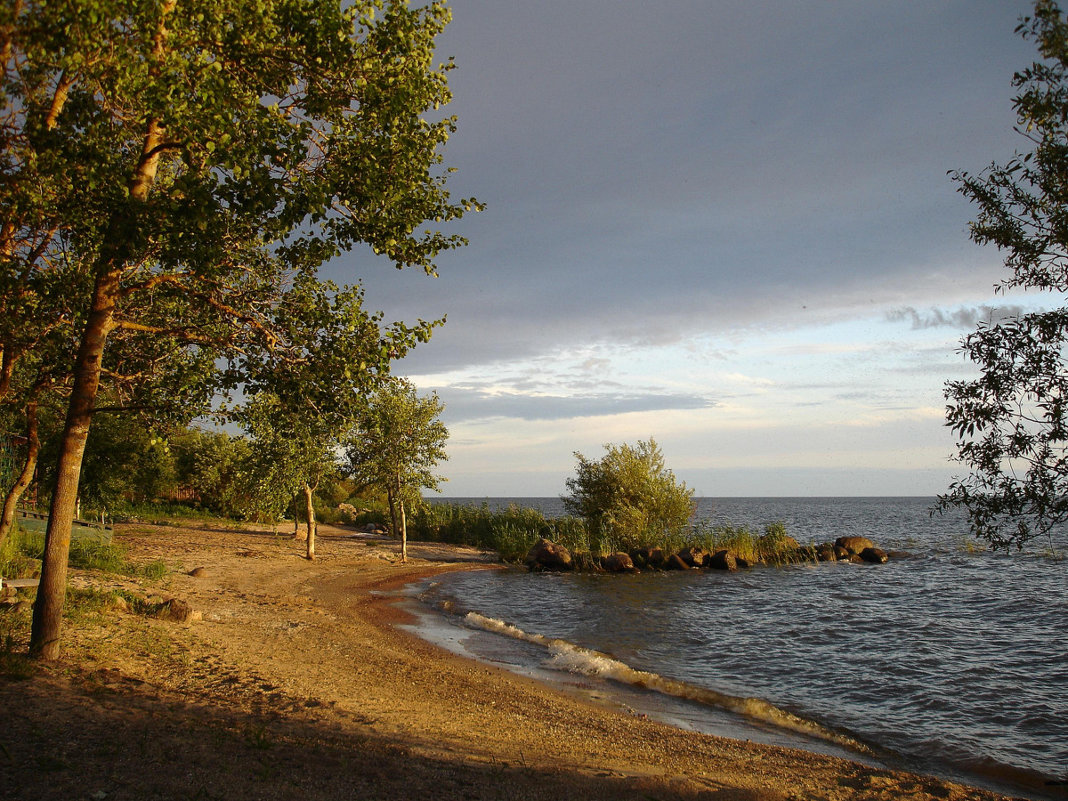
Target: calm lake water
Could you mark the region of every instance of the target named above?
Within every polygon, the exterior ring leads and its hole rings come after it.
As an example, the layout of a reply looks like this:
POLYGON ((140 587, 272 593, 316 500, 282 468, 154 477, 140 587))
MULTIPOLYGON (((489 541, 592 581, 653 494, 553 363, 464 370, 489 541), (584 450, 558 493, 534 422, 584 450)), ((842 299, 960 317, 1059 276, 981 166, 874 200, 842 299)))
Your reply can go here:
MULTIPOLYGON (((975 549, 961 517, 931 517, 932 498, 771 498, 763 499, 701 499, 698 514, 710 520, 758 528, 780 520, 802 544, 860 533, 884 548, 906 550, 913 555, 882 565, 831 563, 738 572, 645 573, 625 576, 528 573, 522 570, 453 573, 422 588, 421 599, 437 616, 425 630, 459 650, 588 692, 695 729, 828 751, 1002 788, 1033 797, 1068 798, 1057 782, 1068 775, 1068 561, 1045 552, 997 554, 975 549)), ((488 499, 492 507, 515 502, 561 515, 560 499, 488 499)))

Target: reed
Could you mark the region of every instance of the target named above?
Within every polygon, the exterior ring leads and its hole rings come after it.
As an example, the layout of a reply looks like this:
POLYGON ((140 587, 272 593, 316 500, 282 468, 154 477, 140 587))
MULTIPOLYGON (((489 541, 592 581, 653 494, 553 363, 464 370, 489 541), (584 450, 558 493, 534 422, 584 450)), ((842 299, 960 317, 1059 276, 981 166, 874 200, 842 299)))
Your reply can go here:
POLYGON ((594 568, 599 559, 613 552, 643 546, 658 547, 671 554, 691 545, 711 551, 727 549, 752 563, 782 564, 791 560, 795 545, 782 523, 769 524, 761 534, 745 526, 718 525, 713 527, 699 520, 684 531, 642 530, 627 536, 627 549, 605 528, 592 534, 584 519, 568 516, 549 518, 536 509, 514 505, 492 511, 486 502, 478 506, 450 503, 423 504, 413 511, 408 521, 408 536, 417 540, 467 545, 496 550, 504 562, 521 562, 532 546, 543 537, 567 548, 572 554, 579 569, 594 568))

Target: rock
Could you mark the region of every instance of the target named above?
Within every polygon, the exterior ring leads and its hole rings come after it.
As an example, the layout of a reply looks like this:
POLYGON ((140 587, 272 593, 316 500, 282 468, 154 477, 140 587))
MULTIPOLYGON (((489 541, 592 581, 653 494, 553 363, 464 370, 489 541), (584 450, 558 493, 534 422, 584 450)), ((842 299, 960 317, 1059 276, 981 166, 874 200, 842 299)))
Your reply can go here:
POLYGON ((836 547, 829 543, 824 543, 816 547, 816 556, 817 560, 822 562, 837 561, 836 547))
POLYGON ((888 555, 882 549, 875 547, 864 548, 859 555, 863 561, 870 563, 882 564, 888 562, 888 555))
POLYGON ((161 619, 179 623, 184 623, 199 619, 202 617, 201 613, 194 611, 187 602, 176 598, 171 598, 158 604, 151 616, 161 619))
POLYGON ((667 556, 661 547, 644 546, 631 551, 629 555, 637 568, 644 568, 663 569, 667 560, 667 556))
POLYGON ((572 568, 572 557, 566 547, 554 543, 545 538, 541 538, 529 551, 524 561, 533 570, 567 571, 572 568))
POLYGON ((892 550, 886 553, 890 560, 911 559, 914 558, 914 554, 908 551, 892 550))
POLYGON ((614 552, 605 557, 602 561, 601 565, 603 569, 609 572, 631 572, 635 571, 635 566, 629 554, 622 552, 614 552))
POLYGON ((866 548, 872 548, 876 545, 868 538, 856 536, 848 536, 844 537, 840 537, 835 540, 835 546, 843 548, 849 553, 858 555, 866 548))
POLYGON ((723 549, 711 554, 707 562, 707 566, 714 569, 733 571, 737 570, 737 557, 728 550, 723 549))
POLYGON ((667 570, 687 570, 691 569, 691 565, 687 564, 677 553, 667 557, 664 567, 667 570))
POLYGON ((753 567, 753 563, 749 560, 745 558, 740 556, 735 557, 737 567, 740 569, 748 569, 753 567))
POLYGON ((703 567, 709 555, 708 551, 695 545, 681 549, 676 555, 689 567, 703 567))

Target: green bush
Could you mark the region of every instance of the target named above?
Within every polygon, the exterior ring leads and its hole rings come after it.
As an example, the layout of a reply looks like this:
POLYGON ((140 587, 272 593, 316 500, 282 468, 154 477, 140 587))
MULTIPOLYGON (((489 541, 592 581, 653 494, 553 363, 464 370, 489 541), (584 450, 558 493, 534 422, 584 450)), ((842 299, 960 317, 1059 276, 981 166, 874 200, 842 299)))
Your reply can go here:
POLYGON ((591 551, 603 552, 613 547, 626 550, 684 535, 695 509, 692 490, 676 480, 673 473, 665 467, 663 456, 655 441, 651 439, 635 445, 606 445, 606 455, 595 462, 576 452, 578 463, 575 477, 567 479, 566 486, 571 494, 563 499, 568 513, 585 519, 588 533, 597 540, 591 543, 591 551))

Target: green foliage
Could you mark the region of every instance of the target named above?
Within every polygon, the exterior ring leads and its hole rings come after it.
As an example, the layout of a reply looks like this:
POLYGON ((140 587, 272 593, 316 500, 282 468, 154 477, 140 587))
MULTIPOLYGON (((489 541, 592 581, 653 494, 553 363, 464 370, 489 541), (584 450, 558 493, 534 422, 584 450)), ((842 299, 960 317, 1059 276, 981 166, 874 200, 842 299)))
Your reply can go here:
MULTIPOLYGON (((44 601, 35 620, 34 648, 51 659, 58 656, 62 577, 85 440, 103 381, 121 407, 140 406, 183 423, 204 412, 216 389, 235 387, 241 376, 217 366, 286 345, 286 331, 275 314, 288 289, 343 252, 364 244, 399 267, 414 266, 433 274, 438 253, 464 244, 463 238, 428 228, 428 222, 450 222, 479 207, 474 199, 451 200, 441 151, 457 123, 439 110, 451 100, 446 75, 453 65, 435 63, 435 43, 451 16, 441 0, 411 8, 404 0, 328 0, 306 4, 287 0, 218 0, 212 3, 14 3, 0 11, 4 71, 0 85, 0 158, 5 182, 0 204, 0 346, 5 358, 57 365, 45 378, 68 399, 53 494, 44 601), (55 344, 43 321, 63 321, 55 344)), ((18 381, 19 402, 36 400, 33 369, 18 381)), ((396 330, 398 337, 419 336, 421 327, 396 330)))
POLYGON ((356 428, 348 439, 346 452, 352 474, 359 484, 377 488, 390 495, 403 495, 412 500, 418 500, 420 488, 436 490, 441 479, 435 472, 438 463, 448 458, 444 448, 449 433, 440 419, 444 406, 435 394, 420 398, 414 385, 403 379, 394 379, 376 392, 358 415, 356 428))
POLYGON ((347 442, 346 452, 351 474, 358 483, 382 492, 387 496, 393 532, 400 535, 402 559, 406 558, 407 525, 406 520, 406 506, 421 503, 421 489, 437 490, 441 477, 436 474, 437 463, 448 459, 445 448, 449 432, 439 418, 444 406, 435 394, 420 398, 414 385, 404 379, 393 379, 378 390, 356 417, 356 425, 347 442))
POLYGON ((35 534, 16 528, 0 545, 0 576, 11 578, 25 578, 38 575, 40 567, 40 557, 43 550, 43 537, 39 534, 35 534))
MULTIPOLYGON (((567 548, 572 554, 578 569, 596 569, 597 560, 611 552, 627 548, 604 536, 590 539, 585 521, 572 516, 548 518, 537 509, 513 505, 492 511, 486 502, 478 506, 447 503, 424 503, 414 508, 409 524, 412 537, 417 540, 466 545, 496 550, 504 562, 521 562, 534 544, 542 537, 567 548)), ((710 527, 699 521, 683 528, 652 535, 628 549, 644 546, 661 548, 668 553, 674 553, 686 547, 695 546, 712 552, 726 548, 752 563, 779 564, 794 560, 793 542, 782 523, 771 523, 761 535, 746 526, 719 525, 710 527)))
POLYGON ((179 484, 193 491, 201 506, 219 515, 230 517, 240 517, 244 509, 244 486, 242 482, 243 471, 249 459, 251 450, 247 441, 242 438, 230 436, 224 432, 207 432, 196 429, 190 429, 172 439, 170 447, 175 456, 177 480, 179 484))
POLYGON ((413 539, 467 545, 497 551, 503 561, 520 562, 532 546, 543 536, 576 552, 589 550, 583 522, 572 518, 549 519, 536 509, 511 505, 505 509, 491 510, 487 503, 477 506, 436 503, 421 503, 414 508, 409 523, 409 530, 413 539))
POLYGON ((175 463, 165 438, 154 432, 140 419, 116 414, 98 414, 90 431, 83 460, 79 489, 84 509, 116 511, 123 510, 134 504, 145 503, 173 489, 176 481, 175 463))
POLYGON ((635 445, 606 445, 606 455, 595 462, 576 452, 578 462, 576 476, 568 479, 566 485, 570 495, 562 500, 569 513, 583 518, 595 541, 593 550, 604 550, 599 543, 605 540, 624 550, 667 538, 679 536, 684 532, 694 511, 693 491, 675 480, 674 474, 665 467, 663 456, 655 441, 651 439, 635 445))
MULTIPOLYGON (((1068 308, 1064 307, 985 322, 962 342, 962 352, 979 368, 980 378, 947 383, 947 424, 958 438, 957 458, 970 472, 956 481, 940 499, 940 507, 964 506, 973 533, 996 548, 1021 548, 1033 538, 1045 536, 1053 548, 1053 532, 1063 530, 1068 513, 1068 308)), ((1050 292, 1060 304, 1068 287, 1068 127, 1068 23, 1055 1, 1037 0, 1033 15, 1024 19, 1016 31, 1036 45, 1041 60, 1014 75, 1013 84, 1021 91, 1014 100, 1019 129, 1032 149, 979 174, 953 173, 960 192, 979 208, 971 227, 971 239, 979 244, 994 244, 1004 255, 1010 274, 997 289, 1023 288, 1050 292)))
MULTIPOLYGON (((118 543, 96 538, 87 537, 75 539, 71 544, 69 563, 72 567, 128 576, 142 577, 151 580, 159 580, 168 573, 169 569, 164 561, 158 560, 142 565, 129 561, 125 548, 118 543)), ((17 530, 0 548, 0 575, 11 578, 37 575, 44 552, 44 534, 17 530)))

